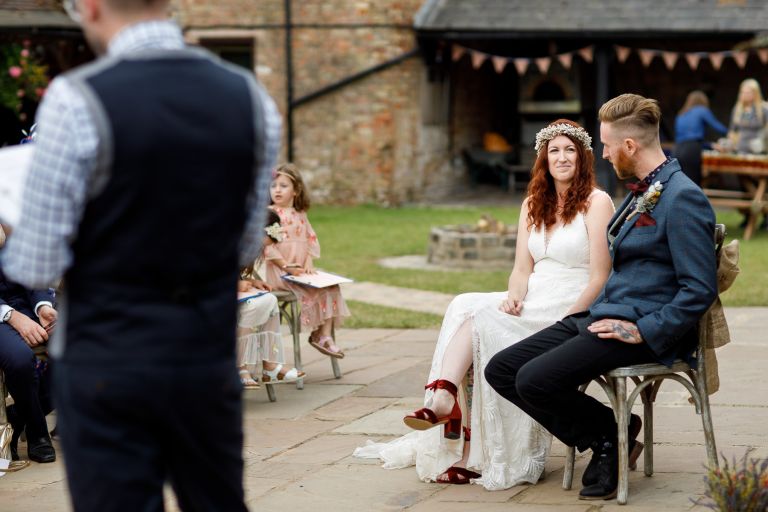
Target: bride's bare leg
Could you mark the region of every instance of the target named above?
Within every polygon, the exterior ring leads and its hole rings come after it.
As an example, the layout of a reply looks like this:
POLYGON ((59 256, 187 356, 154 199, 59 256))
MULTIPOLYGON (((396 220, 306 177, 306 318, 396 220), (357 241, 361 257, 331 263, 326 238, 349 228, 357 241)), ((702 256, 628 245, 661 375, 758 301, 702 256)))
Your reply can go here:
MULTIPOLYGON (((441 373, 439 379, 447 380, 459 387, 467 372, 472 362, 472 320, 468 318, 458 329, 447 346, 443 357, 441 373)), ((437 389, 431 401, 433 403, 426 405, 439 417, 449 414, 454 404, 454 399, 451 393, 443 389, 437 389)))

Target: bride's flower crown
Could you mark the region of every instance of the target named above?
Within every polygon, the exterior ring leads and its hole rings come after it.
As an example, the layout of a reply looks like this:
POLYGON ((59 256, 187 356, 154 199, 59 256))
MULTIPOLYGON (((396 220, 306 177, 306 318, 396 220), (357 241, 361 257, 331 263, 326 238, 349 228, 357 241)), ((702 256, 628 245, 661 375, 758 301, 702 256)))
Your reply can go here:
POLYGON ((539 131, 536 135, 535 146, 535 150, 537 153, 552 139, 559 135, 567 135, 579 141, 587 151, 592 151, 591 144, 592 140, 589 134, 583 128, 564 123, 561 123, 548 126, 539 131))

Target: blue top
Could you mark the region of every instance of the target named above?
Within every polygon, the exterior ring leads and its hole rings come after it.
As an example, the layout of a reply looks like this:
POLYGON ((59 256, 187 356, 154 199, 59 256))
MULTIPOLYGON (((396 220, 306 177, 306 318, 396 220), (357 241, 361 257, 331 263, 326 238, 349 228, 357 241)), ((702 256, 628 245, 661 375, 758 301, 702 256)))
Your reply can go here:
POLYGON ((727 132, 727 128, 717 120, 707 106, 697 105, 682 114, 677 116, 675 120, 675 142, 679 143, 694 140, 704 141, 706 128, 708 126, 720 134, 725 135, 727 132))

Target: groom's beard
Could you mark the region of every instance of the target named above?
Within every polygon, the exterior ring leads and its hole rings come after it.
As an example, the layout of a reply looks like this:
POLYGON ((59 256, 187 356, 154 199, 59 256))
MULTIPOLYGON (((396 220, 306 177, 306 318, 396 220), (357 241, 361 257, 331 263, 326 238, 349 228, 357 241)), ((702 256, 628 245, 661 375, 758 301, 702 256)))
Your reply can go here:
POLYGON ((623 180, 635 177, 635 163, 623 150, 619 150, 615 162, 612 162, 618 178, 623 180))

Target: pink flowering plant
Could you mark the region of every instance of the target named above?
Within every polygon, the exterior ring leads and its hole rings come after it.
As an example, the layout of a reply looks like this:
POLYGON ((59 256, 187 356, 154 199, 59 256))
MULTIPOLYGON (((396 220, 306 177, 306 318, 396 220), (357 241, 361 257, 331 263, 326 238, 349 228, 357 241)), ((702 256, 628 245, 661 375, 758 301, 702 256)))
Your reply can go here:
POLYGON ((34 53, 30 41, 24 41, 23 45, 16 44, 0 45, 0 103, 14 111, 22 122, 26 121, 25 104, 30 102, 38 104, 44 94, 49 82, 47 66, 41 63, 34 53))

